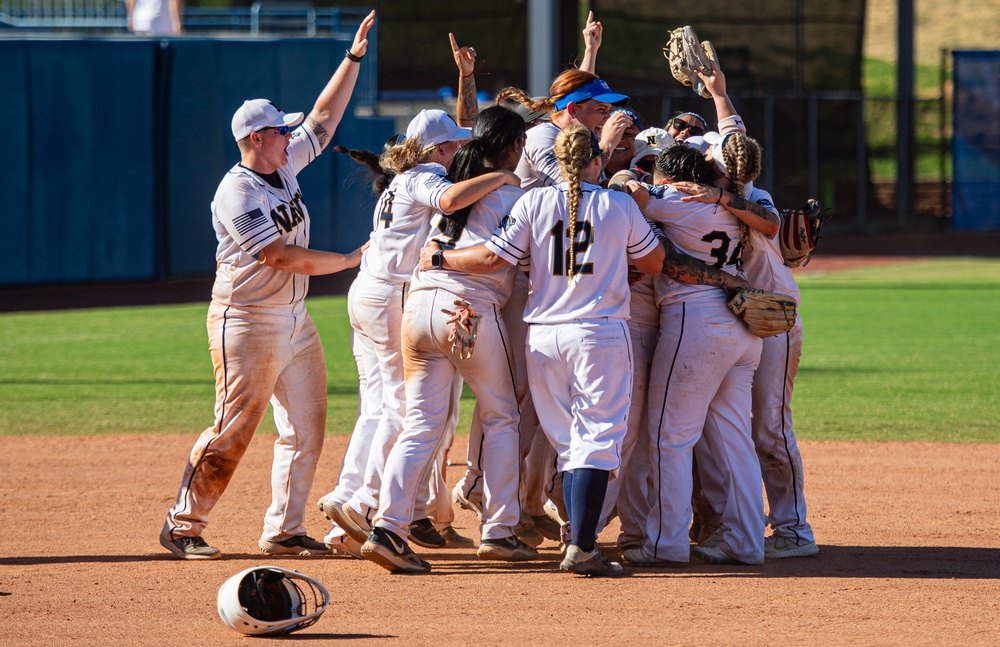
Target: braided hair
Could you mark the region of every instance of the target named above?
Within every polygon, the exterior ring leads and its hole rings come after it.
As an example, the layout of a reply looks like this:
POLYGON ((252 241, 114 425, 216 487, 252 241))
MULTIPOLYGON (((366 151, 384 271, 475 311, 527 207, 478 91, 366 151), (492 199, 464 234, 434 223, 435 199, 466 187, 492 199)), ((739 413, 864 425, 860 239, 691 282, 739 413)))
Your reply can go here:
MULTIPOLYGON (((723 144, 722 155, 722 160, 732 184, 732 191, 741 198, 745 198, 744 192, 746 183, 753 181, 759 174, 761 170, 762 149, 758 142, 741 131, 736 131, 727 135, 723 144)), ((744 249, 748 249, 750 245, 750 234, 748 225, 740 220, 740 242, 744 249)))
POLYGON ((496 103, 508 107, 518 103, 533 111, 538 111, 558 114, 555 108, 555 102, 581 87, 600 78, 596 75, 579 69, 570 69, 563 72, 555 78, 550 87, 550 96, 539 100, 533 100, 521 89, 514 87, 509 87, 502 89, 495 99, 496 103))
POLYGON ((555 140, 554 151, 561 170, 569 185, 568 200, 569 219, 568 236, 569 241, 568 250, 569 257, 567 271, 568 278, 572 282, 576 268, 575 249, 576 229, 579 204, 582 193, 580 185, 580 174, 595 158, 601 156, 601 150, 594 134, 583 125, 573 125, 561 130, 555 140))

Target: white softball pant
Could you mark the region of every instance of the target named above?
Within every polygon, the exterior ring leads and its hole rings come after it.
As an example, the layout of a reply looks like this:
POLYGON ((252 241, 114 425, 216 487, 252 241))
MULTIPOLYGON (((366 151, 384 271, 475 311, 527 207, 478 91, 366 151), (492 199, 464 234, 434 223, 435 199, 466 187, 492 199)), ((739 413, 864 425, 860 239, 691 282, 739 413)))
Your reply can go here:
MULTIPOLYGON (((321 498, 340 504, 348 501, 351 497, 363 484, 372 441, 382 415, 382 384, 381 371, 373 344, 368 337, 356 333, 352 330, 352 351, 357 367, 359 379, 359 402, 357 419, 347 448, 343 458, 336 488, 321 498)), ((332 524, 330 530, 324 538, 325 542, 332 545, 342 543, 346 534, 338 525, 332 524)))
POLYGON ((764 339, 760 362, 755 374, 752 393, 753 403, 753 438, 760 463, 769 510, 769 522, 776 535, 795 539, 799 543, 815 541, 812 529, 807 521, 802 462, 792 424, 791 399, 802 349, 803 335, 802 323, 800 318, 789 332, 764 339))
POLYGON ((380 497, 381 506, 373 523, 408 538, 416 494, 444 440, 455 374, 457 370, 477 397, 483 429, 483 470, 484 490, 482 535, 483 539, 510 537, 520 517, 518 444, 519 440, 517 401, 515 390, 513 350, 497 306, 483 302, 471 302, 481 316, 478 337, 472 357, 464 361, 452 349, 448 317, 441 309, 453 310, 456 295, 444 289, 418 290, 409 296, 404 314, 403 331, 407 409, 402 431, 386 462, 380 497))
POLYGON ((355 510, 369 517, 379 504, 379 491, 386 458, 399 435, 405 410, 404 377, 400 335, 400 329, 407 284, 389 283, 361 271, 351 286, 348 297, 348 310, 351 323, 356 335, 366 336, 374 351, 374 357, 381 373, 382 414, 371 441, 362 485, 353 492, 350 503, 355 510))
POLYGON ((632 354, 625 320, 601 318, 580 320, 573 323, 553 325, 531 324, 528 331, 526 356, 529 386, 542 429, 556 451, 558 472, 571 471, 578 468, 590 468, 617 473, 621 463, 621 445, 626 433, 632 383, 632 354))
POLYGON ((714 458, 730 476, 722 522, 728 528, 720 547, 729 557, 745 563, 763 562, 763 504, 760 469, 751 437, 751 386, 760 355, 761 339, 751 334, 726 307, 721 290, 718 297, 662 306, 660 330, 649 382, 649 428, 653 445, 654 486, 653 505, 646 523, 645 549, 656 558, 680 562, 689 562, 690 547, 688 533, 691 520, 692 470, 693 447, 703 435, 714 458))
POLYGON ((641 545, 646 519, 650 509, 650 497, 652 486, 647 408, 648 383, 659 327, 646 325, 630 320, 628 324, 633 357, 633 372, 631 402, 626 438, 623 444, 623 467, 618 477, 609 482, 603 519, 607 519, 611 512, 610 506, 616 503, 620 525, 620 532, 617 542, 620 548, 624 548, 641 545))
POLYGON ((326 366, 321 341, 303 302, 284 308, 238 308, 213 302, 208 310, 207 329, 216 382, 215 424, 201 434, 190 454, 174 506, 168 512, 163 532, 171 539, 201 535, 207 524, 207 516, 224 492, 271 402, 278 434, 274 447, 271 476, 272 502, 265 515, 262 540, 281 541, 307 532, 304 525, 307 500, 323 444, 327 410, 326 366))

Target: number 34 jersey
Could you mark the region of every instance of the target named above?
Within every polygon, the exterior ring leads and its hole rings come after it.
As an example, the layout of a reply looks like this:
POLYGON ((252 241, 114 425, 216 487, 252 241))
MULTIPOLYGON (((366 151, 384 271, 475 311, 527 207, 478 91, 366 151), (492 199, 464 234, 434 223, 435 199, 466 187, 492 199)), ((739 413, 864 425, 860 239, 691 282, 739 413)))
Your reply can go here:
MULTIPOLYGON (((722 206, 695 201, 686 202, 682 201, 686 194, 667 185, 647 186, 652 196, 643 212, 648 219, 658 223, 675 248, 707 264, 733 275, 738 275, 743 251, 740 241, 740 229, 739 220, 722 206)), ((717 299, 722 292, 718 287, 703 285, 684 285, 660 274, 655 280, 657 301, 660 306, 671 301, 690 301, 703 298, 717 299)))
POLYGON ((530 291, 524 313, 525 321, 532 324, 562 324, 581 319, 609 318, 628 319, 629 313, 628 259, 646 256, 659 242, 632 198, 625 194, 581 182, 581 192, 573 240, 570 242, 568 199, 568 183, 562 182, 557 186, 529 190, 519 201, 486 246, 508 262, 530 270, 530 291), (573 281, 568 280, 571 243, 575 252, 573 281))

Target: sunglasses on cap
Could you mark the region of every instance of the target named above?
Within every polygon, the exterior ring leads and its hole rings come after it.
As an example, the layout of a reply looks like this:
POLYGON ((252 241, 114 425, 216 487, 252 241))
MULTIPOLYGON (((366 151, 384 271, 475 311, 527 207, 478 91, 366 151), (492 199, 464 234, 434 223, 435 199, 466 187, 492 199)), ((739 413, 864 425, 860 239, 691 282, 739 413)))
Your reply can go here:
POLYGON ((679 132, 683 132, 684 130, 688 130, 691 136, 703 136, 706 132, 704 128, 692 125, 680 119, 674 118, 672 121, 673 128, 679 132))
POLYGON ((286 125, 275 127, 266 127, 261 129, 261 131, 268 130, 272 130, 276 131, 279 135, 284 136, 290 131, 290 127, 286 125))

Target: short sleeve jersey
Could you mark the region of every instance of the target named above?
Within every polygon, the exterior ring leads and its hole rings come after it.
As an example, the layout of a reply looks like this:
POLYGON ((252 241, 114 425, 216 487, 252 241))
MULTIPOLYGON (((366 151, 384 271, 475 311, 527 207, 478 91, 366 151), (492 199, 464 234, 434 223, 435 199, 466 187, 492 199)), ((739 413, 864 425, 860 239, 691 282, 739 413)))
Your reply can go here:
POLYGON ((554 149, 556 137, 560 131, 559 127, 550 122, 543 122, 527 131, 527 136, 523 153, 515 173, 521 180, 521 188, 525 190, 554 185, 563 181, 563 177, 556 158, 554 149))
MULTIPOLYGON (((737 218, 721 206, 694 201, 683 202, 682 198, 688 195, 668 185, 647 186, 652 196, 644 211, 646 217, 659 224, 668 238, 677 249, 707 264, 733 275, 738 273, 743 250, 740 241, 740 227, 737 218)), ((661 306, 670 301, 690 301, 698 299, 718 299, 725 293, 717 287, 705 285, 684 285, 663 275, 654 278, 658 302, 661 306)))
MULTIPOLYGON (((429 239, 438 241, 444 249, 464 249, 488 242, 504 219, 508 218, 514 205, 524 192, 521 188, 505 185, 488 194, 473 205, 465 225, 452 236, 445 234, 445 222, 448 217, 440 213, 436 213, 432 221, 429 239)), ((440 269, 416 271, 409 292, 430 288, 442 288, 471 301, 482 301, 504 305, 511 295, 516 268, 505 263, 501 268, 487 274, 469 274, 440 269)))
POLYGON ((380 196, 373 215, 373 229, 368 250, 363 254, 360 270, 372 276, 391 283, 404 283, 409 281, 419 261, 420 250, 427 238, 432 217, 440 208, 440 202, 444 192, 453 185, 446 177, 446 169, 438 163, 427 163, 418 165, 396 176, 380 196))
POLYGON ((575 230, 575 273, 571 282, 567 277, 569 258, 568 182, 556 186, 528 191, 514 206, 509 219, 505 220, 486 246, 506 261, 529 269, 530 289, 523 320, 532 324, 563 324, 581 320, 600 318, 628 319, 630 292, 627 279, 628 259, 646 256, 659 242, 632 198, 625 194, 583 182, 575 230))
POLYGON ((219 185, 212 204, 212 221, 218 241, 216 278, 213 288, 213 300, 222 304, 238 306, 280 306, 298 302, 305 298, 308 287, 308 276, 275 269, 258 262, 260 252, 280 237, 288 245, 309 247, 310 221, 296 177, 300 171, 320 154, 321 148, 315 134, 308 128, 300 127, 295 130, 287 148, 288 163, 275 171, 282 187, 273 186, 257 173, 239 164, 230 169, 219 185))
MULTIPOLYGON (((769 238, 755 230, 750 230, 750 247, 743 252, 743 270, 751 284, 757 288, 793 296, 798 303, 800 299, 800 291, 791 269, 784 262, 777 236, 769 238)), ((759 205, 781 217, 774 205, 770 194, 766 191, 753 187, 746 199, 759 205)))

